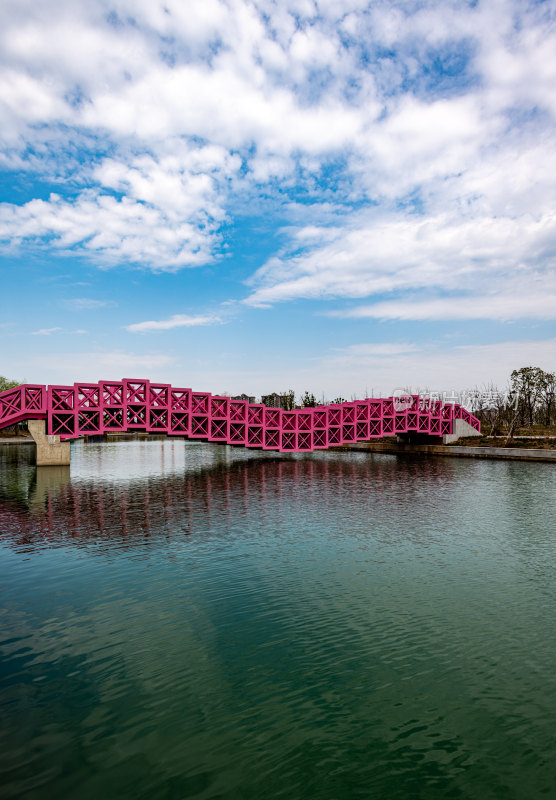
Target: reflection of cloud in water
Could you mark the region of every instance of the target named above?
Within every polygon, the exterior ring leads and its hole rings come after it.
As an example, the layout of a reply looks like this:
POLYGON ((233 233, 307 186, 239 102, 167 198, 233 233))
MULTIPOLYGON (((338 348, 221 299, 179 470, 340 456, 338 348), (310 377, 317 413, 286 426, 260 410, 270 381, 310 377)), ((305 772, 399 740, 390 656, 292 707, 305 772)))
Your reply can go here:
POLYGON ((263 459, 265 460, 279 458, 276 454, 230 447, 216 444, 212 445, 202 442, 169 439, 165 440, 151 440, 108 442, 100 444, 86 444, 78 441, 72 446, 71 480, 94 480, 99 478, 104 481, 119 482, 127 482, 154 476, 162 478, 176 474, 191 473, 204 469, 263 459))

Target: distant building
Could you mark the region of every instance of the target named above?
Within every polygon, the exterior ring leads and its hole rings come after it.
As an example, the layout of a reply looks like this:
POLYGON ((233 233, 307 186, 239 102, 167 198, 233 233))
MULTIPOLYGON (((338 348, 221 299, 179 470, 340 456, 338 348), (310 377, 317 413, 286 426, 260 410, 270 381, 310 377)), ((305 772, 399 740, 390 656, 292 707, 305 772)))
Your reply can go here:
POLYGON ((288 395, 281 395, 277 393, 273 393, 261 397, 261 403, 267 407, 274 408, 280 408, 288 410, 289 406, 290 398, 288 395))
POLYGON ((251 403, 255 403, 256 399, 255 396, 249 396, 244 393, 243 394, 235 396, 234 396, 230 399, 234 400, 245 401, 251 403))

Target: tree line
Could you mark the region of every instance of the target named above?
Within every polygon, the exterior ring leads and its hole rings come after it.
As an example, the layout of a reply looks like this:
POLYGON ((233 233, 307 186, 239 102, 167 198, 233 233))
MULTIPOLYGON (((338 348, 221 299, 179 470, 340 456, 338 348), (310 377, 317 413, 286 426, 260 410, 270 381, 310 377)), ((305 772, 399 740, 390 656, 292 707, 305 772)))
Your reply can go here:
POLYGON ((518 427, 530 427, 534 425, 549 426, 556 423, 556 373, 544 371, 539 367, 526 366, 512 371, 507 388, 503 392, 491 383, 484 391, 476 390, 472 411, 481 421, 483 431, 494 436, 504 431, 511 437, 518 427))
MULTIPOLYGON (((281 395, 284 399, 283 405, 282 407, 286 410, 291 410, 297 408, 313 408, 317 406, 329 404, 329 401, 325 400, 324 396, 318 401, 312 392, 306 391, 301 395, 299 397, 298 403, 295 402, 295 394, 293 390, 289 390, 281 395)), ((347 401, 342 397, 337 397, 330 402, 332 403, 342 403, 347 401)))

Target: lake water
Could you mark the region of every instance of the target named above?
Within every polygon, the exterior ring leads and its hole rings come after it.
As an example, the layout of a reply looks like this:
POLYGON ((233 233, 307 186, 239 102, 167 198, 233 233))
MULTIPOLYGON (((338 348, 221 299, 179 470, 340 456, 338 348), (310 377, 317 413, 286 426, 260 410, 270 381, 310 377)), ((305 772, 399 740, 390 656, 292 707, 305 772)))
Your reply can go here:
POLYGON ((0 448, 0 792, 3 798, 199 798, 271 798, 498 799, 556 798, 556 471, 553 465, 438 458, 420 459, 350 453, 282 457, 212 445, 168 440, 72 445, 72 468, 34 468, 28 446, 0 448))

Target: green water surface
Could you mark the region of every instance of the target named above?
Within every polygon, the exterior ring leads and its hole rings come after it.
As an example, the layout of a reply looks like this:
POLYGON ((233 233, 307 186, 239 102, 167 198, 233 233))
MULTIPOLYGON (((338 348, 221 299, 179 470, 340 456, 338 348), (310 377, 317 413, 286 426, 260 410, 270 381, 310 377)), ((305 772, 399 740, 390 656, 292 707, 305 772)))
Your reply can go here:
POLYGON ((72 468, 34 468, 31 447, 0 448, 0 794, 2 798, 197 798, 258 798, 513 799, 556 798, 556 473, 554 465, 332 453, 286 458, 214 445, 167 440, 72 445, 72 468))

